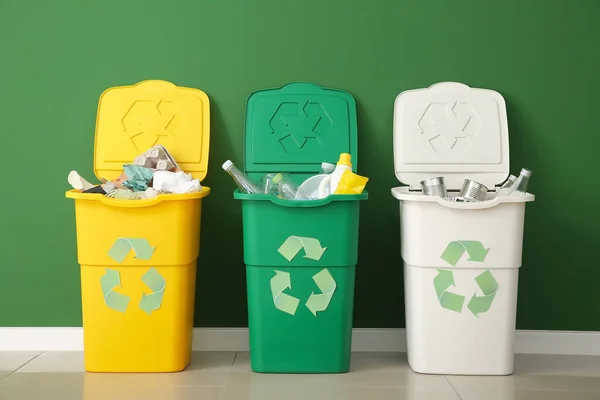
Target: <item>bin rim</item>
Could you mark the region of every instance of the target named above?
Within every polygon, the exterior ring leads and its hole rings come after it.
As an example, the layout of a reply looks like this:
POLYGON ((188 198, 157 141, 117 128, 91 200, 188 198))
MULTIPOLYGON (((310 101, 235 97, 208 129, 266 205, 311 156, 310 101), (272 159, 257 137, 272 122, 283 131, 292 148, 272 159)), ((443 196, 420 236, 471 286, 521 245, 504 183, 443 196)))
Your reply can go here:
POLYGON ((322 199, 314 200, 287 200, 281 199, 272 194, 250 194, 242 193, 238 188, 233 192, 235 200, 256 201, 269 201, 277 205, 295 208, 307 208, 324 206, 333 202, 361 201, 368 199, 368 193, 366 190, 359 194, 336 194, 330 195, 322 199))
POLYGON ((392 196, 402 202, 422 202, 437 203, 447 208, 472 210, 475 209, 485 209, 494 207, 500 204, 508 204, 532 202, 536 199, 533 194, 529 193, 523 196, 507 196, 497 197, 490 200, 474 202, 459 202, 447 201, 438 196, 431 196, 423 195, 421 191, 415 192, 410 192, 409 186, 391 188, 392 196))
POLYGON ((191 193, 181 194, 160 194, 156 197, 151 199, 142 199, 138 200, 118 199, 110 198, 98 193, 84 193, 81 191, 76 189, 70 190, 65 193, 65 197, 76 200, 99 201, 108 206, 127 208, 139 208, 153 206, 166 201, 175 201, 196 200, 201 199, 209 195, 210 191, 210 187, 202 186, 200 191, 191 193))

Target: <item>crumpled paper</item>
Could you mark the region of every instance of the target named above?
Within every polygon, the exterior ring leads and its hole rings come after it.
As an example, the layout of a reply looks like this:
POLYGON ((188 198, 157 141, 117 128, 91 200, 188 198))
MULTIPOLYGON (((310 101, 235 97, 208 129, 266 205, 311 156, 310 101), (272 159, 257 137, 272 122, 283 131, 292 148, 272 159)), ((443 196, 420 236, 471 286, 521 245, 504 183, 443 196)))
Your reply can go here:
POLYGON ((198 179, 192 179, 191 175, 181 172, 156 171, 153 180, 153 188, 164 193, 177 194, 191 193, 200 191, 201 187, 200 183, 198 179))

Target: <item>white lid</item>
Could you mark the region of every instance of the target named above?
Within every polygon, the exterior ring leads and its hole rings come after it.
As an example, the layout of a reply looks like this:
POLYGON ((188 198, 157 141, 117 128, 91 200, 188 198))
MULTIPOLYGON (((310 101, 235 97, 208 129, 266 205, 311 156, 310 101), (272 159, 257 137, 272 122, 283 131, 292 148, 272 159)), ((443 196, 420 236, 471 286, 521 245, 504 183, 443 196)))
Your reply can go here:
POLYGON ((464 84, 452 82, 441 82, 424 89, 407 90, 399 94, 394 104, 394 160, 396 176, 399 181, 415 189, 420 188, 420 181, 443 175, 448 190, 459 190, 465 178, 479 182, 491 189, 496 185, 505 181, 509 173, 509 151, 508 128, 505 101, 499 93, 492 90, 471 88, 464 84))

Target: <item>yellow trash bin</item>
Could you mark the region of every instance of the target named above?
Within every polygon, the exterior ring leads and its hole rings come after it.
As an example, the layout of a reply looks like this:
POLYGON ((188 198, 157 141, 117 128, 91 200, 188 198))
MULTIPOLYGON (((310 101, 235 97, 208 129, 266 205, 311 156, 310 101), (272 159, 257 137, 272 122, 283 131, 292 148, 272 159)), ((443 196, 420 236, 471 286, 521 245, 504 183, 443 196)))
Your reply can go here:
MULTIPOLYGON (((184 370, 190 360, 194 309, 196 264, 199 253, 201 210, 202 199, 209 194, 210 189, 204 186, 200 192, 185 194, 162 194, 155 198, 142 200, 121 200, 75 190, 68 191, 65 196, 75 200, 78 259, 81 269, 81 280, 85 368, 91 372, 172 372, 184 370)), ((201 180, 207 175, 210 119, 208 97, 201 90, 176 86, 166 81, 144 81, 135 85, 108 89, 100 96, 95 133, 94 170, 97 178, 114 179, 121 173, 124 164, 133 162, 134 158, 156 144, 164 145, 184 171, 201 180)))

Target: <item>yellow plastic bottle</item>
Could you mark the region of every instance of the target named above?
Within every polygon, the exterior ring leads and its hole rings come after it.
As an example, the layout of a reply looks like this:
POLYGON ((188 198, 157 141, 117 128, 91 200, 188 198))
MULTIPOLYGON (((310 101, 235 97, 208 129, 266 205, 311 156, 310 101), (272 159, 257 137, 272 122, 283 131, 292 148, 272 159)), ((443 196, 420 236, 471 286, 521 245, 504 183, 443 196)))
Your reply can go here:
POLYGON ((319 188, 319 197, 322 198, 335 193, 340 180, 343 174, 347 170, 352 170, 351 157, 350 153, 341 153, 339 160, 334 170, 331 174, 321 181, 319 188))

